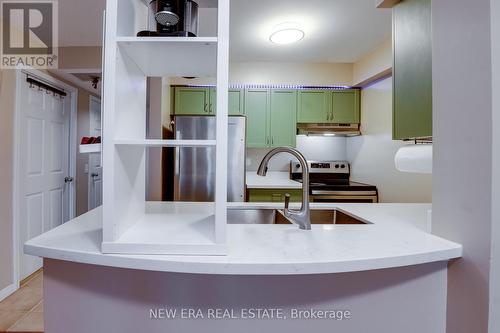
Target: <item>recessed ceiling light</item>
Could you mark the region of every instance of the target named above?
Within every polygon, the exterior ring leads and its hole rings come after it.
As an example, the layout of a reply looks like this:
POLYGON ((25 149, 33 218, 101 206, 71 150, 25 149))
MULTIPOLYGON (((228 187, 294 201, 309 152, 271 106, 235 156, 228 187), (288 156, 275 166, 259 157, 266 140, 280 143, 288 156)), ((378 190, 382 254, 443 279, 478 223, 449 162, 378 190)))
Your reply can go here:
POLYGON ((300 29, 296 23, 284 23, 275 27, 274 32, 269 36, 270 41, 276 44, 282 45, 294 43, 299 41, 303 39, 305 35, 304 31, 300 29))

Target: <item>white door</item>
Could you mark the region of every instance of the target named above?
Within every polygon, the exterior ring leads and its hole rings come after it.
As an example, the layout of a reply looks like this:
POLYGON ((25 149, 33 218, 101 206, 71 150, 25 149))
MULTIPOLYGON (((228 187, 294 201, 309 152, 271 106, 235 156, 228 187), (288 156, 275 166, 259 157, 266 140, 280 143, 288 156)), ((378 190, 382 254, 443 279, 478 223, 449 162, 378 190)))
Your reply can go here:
POLYGON ((24 76, 20 94, 20 114, 19 176, 19 218, 20 247, 19 251, 20 279, 24 279, 42 266, 42 262, 40 258, 23 254, 23 245, 26 241, 69 220, 70 214, 70 193, 72 184, 69 175, 69 158, 70 96, 62 98, 36 86, 27 83, 24 76))
MULTIPOLYGON (((102 205, 102 177, 101 154, 89 154, 89 178, 88 209, 90 210, 102 205)), ((101 120, 101 101, 94 97, 90 97, 90 136, 98 137, 102 135, 101 120)))

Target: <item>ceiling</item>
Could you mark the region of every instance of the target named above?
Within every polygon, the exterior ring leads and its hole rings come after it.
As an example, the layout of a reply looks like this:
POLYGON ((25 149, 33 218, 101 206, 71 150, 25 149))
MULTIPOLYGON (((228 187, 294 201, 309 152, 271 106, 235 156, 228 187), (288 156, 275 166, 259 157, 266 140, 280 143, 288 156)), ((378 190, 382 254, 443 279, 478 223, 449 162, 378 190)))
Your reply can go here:
POLYGON ((276 61, 299 62, 354 62, 386 40, 391 37, 391 9, 376 9, 374 0, 309 0, 305 1, 293 0, 231 0, 231 61, 276 61), (306 34, 303 40, 295 44, 281 46, 273 44, 269 41, 269 37, 275 26, 284 22, 295 22, 301 25, 306 34))
MULTIPOLYGON (((373 0, 309 0, 305 1, 293 0, 231 0, 231 61, 330 62, 353 62, 375 48, 391 36, 391 9, 376 9, 373 0), (306 34, 305 38, 296 44, 281 46, 273 44, 269 41, 269 36, 275 26, 281 23, 290 21, 298 23, 302 26, 306 34)), ((102 33, 102 13, 105 7, 105 0, 60 0, 59 5, 59 46, 92 46, 101 45, 102 33)))

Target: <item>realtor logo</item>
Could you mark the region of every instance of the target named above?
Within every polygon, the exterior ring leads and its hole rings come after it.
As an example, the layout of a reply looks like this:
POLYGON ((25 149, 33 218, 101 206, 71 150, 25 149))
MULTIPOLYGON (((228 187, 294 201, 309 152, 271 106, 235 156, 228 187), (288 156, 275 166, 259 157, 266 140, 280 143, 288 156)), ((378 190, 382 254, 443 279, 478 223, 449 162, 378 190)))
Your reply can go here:
POLYGON ((58 32, 57 25, 57 1, 20 1, 1 1, 1 15, 2 21, 1 30, 1 68, 35 68, 52 69, 57 68, 57 62, 58 58, 57 51, 58 32))

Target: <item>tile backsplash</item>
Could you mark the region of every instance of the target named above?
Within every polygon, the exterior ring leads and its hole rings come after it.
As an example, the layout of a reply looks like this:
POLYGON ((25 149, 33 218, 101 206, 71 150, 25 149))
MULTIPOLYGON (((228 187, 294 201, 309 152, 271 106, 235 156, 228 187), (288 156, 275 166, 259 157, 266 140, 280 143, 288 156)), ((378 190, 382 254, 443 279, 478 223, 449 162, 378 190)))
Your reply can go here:
MULTIPOLYGON (((346 160, 347 156, 346 147, 346 137, 315 136, 297 135, 297 149, 309 160, 346 160)), ((247 171, 256 171, 263 157, 271 149, 265 148, 263 149, 249 148, 247 150, 246 165, 247 171)), ((284 153, 274 156, 269 163, 269 170, 274 171, 289 171, 289 161, 294 158, 289 154, 284 153)))

